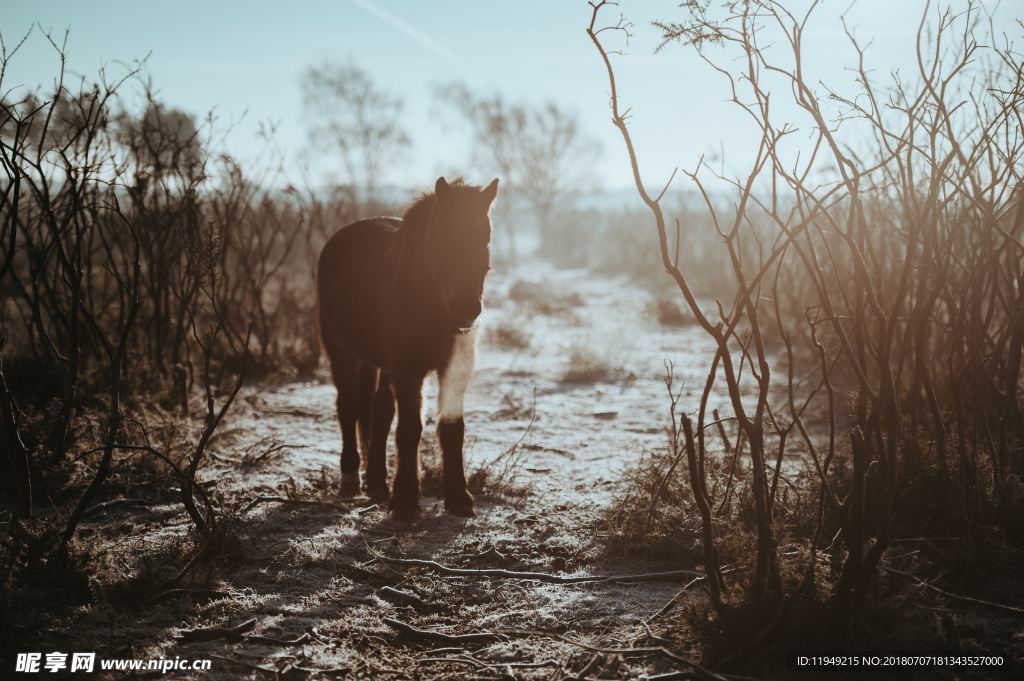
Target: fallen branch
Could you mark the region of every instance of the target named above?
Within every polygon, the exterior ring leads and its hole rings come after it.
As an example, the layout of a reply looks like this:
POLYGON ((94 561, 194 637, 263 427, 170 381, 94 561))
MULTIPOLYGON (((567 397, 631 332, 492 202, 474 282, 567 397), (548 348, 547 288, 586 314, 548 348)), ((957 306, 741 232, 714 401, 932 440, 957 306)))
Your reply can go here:
POLYGON ((490 559, 494 559, 500 563, 509 563, 512 559, 495 548, 492 544, 488 544, 486 549, 475 554, 459 556, 468 562, 485 561, 490 559))
POLYGON ((136 508, 147 508, 149 505, 145 500, 136 498, 120 498, 110 500, 91 506, 83 512, 83 518, 89 518, 97 514, 121 507, 136 508))
POLYGON ((538 662, 496 662, 487 666, 494 668, 504 668, 508 669, 517 668, 525 669, 549 667, 559 667, 562 665, 557 661, 552 659, 549 659, 538 662))
POLYGON ((701 577, 696 577, 683 586, 666 604, 653 615, 646 620, 644 624, 649 624, 669 612, 688 591, 695 585, 703 582, 704 578, 702 575, 701 577))
POLYGON ((416 664, 419 666, 423 664, 432 663, 455 664, 461 664, 473 667, 476 669, 484 669, 489 668, 489 665, 481 663, 469 658, 436 658, 425 658, 417 660, 416 664))
POLYGON ((410 606, 419 609, 429 609, 428 604, 419 597, 413 594, 396 589, 390 586, 384 586, 377 591, 377 596, 383 599, 399 605, 410 606))
POLYGON ((246 514, 258 505, 262 503, 277 503, 310 506, 325 506, 339 511, 348 512, 351 508, 324 500, 302 499, 293 499, 284 497, 268 495, 262 495, 255 498, 246 505, 241 512, 242 515, 246 514))
POLYGON ((261 444, 265 444, 266 438, 247 449, 243 455, 242 459, 239 463, 244 466, 252 466, 259 463, 272 454, 287 448, 298 448, 302 446, 297 444, 276 443, 268 448, 257 454, 253 454, 252 451, 261 444))
MULTIPOLYGON (((451 644, 503 641, 512 636, 522 637, 541 636, 556 640, 594 652, 621 655, 636 655, 659 654, 689 667, 691 676, 702 681, 728 681, 739 678, 715 673, 663 646, 649 647, 604 647, 596 646, 569 638, 564 635, 537 630, 502 630, 494 632, 487 631, 453 635, 435 631, 419 629, 409 624, 390 618, 383 618, 384 623, 413 638, 429 640, 436 640, 451 644)), ((671 678, 686 678, 683 676, 675 676, 671 678)))
POLYGON ((253 617, 234 627, 226 628, 219 627, 203 628, 182 631, 178 638, 179 642, 184 643, 189 643, 224 639, 237 642, 242 640, 247 632, 252 630, 256 625, 257 619, 253 617))
POLYGON ((288 646, 304 644, 313 640, 313 637, 307 632, 302 634, 294 639, 281 639, 272 637, 257 635, 248 635, 244 637, 244 641, 248 643, 258 643, 268 645, 288 646))
POLYGON ((293 639, 282 639, 274 637, 259 635, 246 635, 257 625, 257 619, 253 617, 234 627, 227 628, 217 627, 186 630, 181 633, 178 638, 181 643, 205 642, 223 639, 233 642, 255 643, 267 645, 288 646, 301 645, 318 639, 309 632, 305 632, 293 639))
POLYGON ((152 605, 178 596, 187 595, 199 596, 211 598, 228 597, 229 593, 215 589, 203 588, 173 588, 157 594, 145 601, 143 605, 152 605))
POLYGON ((366 569, 351 563, 340 563, 335 567, 339 573, 355 581, 363 582, 379 588, 394 585, 398 580, 366 569))
POLYGON ((429 663, 456 664, 464 664, 480 670, 486 669, 499 670, 510 670, 514 668, 527 669, 533 669, 547 667, 560 667, 559 662, 550 659, 539 662, 493 662, 481 660, 464 651, 460 657, 425 657, 417 660, 417 666, 429 663))
POLYGON ((414 639, 433 640, 454 644, 493 642, 507 640, 505 636, 491 632, 478 632, 463 634, 451 634, 430 630, 420 629, 401 621, 385 617, 382 622, 393 628, 414 639))
POLYGON ((692 677, 704 681, 727 681, 744 677, 729 676, 713 672, 663 646, 639 647, 606 647, 596 646, 569 638, 564 635, 540 630, 499 630, 498 634, 513 636, 540 636, 553 639, 597 653, 621 655, 642 655, 659 654, 692 668, 692 677))
POLYGON ((600 653, 595 653, 585 665, 575 675, 571 675, 565 678, 563 681, 586 681, 589 673, 594 666, 600 661, 601 657, 600 653))
POLYGON ((886 571, 905 577, 914 581, 920 586, 927 588, 947 597, 964 602, 980 605, 1019 614, 1024 615, 1024 608, 1009 605, 985 600, 948 591, 923 580, 919 578, 911 573, 889 567, 885 567, 886 571))
POLYGON ((564 576, 547 573, 518 571, 499 569, 452 568, 430 560, 397 558, 379 555, 376 557, 385 563, 425 568, 442 575, 452 576, 485 577, 504 579, 522 579, 557 584, 614 583, 619 584, 658 581, 678 581, 682 579, 704 578, 704 573, 694 570, 682 570, 648 573, 600 576, 589 575, 575 576, 564 576))

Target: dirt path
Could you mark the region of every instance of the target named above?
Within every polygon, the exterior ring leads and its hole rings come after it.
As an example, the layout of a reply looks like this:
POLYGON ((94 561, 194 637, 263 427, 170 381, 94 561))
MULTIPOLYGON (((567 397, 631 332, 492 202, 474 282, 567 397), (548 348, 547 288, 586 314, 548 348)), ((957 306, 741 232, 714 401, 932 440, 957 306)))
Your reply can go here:
MULTIPOLYGON (((339 436, 333 413, 334 391, 328 383, 294 384, 263 392, 246 391, 203 476, 237 509, 216 561, 193 568, 186 586, 217 591, 170 596, 158 603, 127 609, 115 597, 67 626, 77 632, 89 624, 100 627, 82 640, 124 657, 214 657, 215 678, 264 678, 281 671, 379 678, 559 678, 585 668, 601 678, 624 678, 685 668, 665 655, 601 654, 555 637, 602 647, 659 646, 644 623, 679 591, 681 581, 632 584, 554 584, 535 581, 446 576, 374 559, 383 556, 433 560, 448 566, 536 571, 564 575, 653 572, 694 566, 609 556, 601 537, 603 513, 621 486, 621 472, 646 451, 665 446, 666 397, 663 361, 674 357, 685 404, 698 398, 710 346, 695 327, 664 328, 644 313, 649 295, 623 282, 609 282, 578 271, 537 269, 494 278, 489 284, 489 308, 482 319, 478 369, 466 402, 468 465, 484 486, 473 520, 445 515, 433 482, 432 419, 428 419, 424 446, 425 492, 420 520, 411 525, 398 523, 364 499, 344 500, 336 497, 339 436), (173 638, 186 628, 239 625, 252 617, 257 621, 249 634, 287 640, 312 632, 301 644, 285 645, 255 640, 180 643, 173 638), (384 617, 450 635, 503 630, 545 631, 481 641, 422 640, 399 633, 384 617), (245 501, 262 495, 325 502, 308 504, 265 501, 241 512, 245 501), (255 456, 275 444, 287 445, 261 458, 255 456), (385 586, 412 595, 404 603, 385 586)), ((172 505, 137 524, 127 541, 179 564, 188 522, 172 505)), ((103 535, 110 518, 93 525, 103 535)), ((427 413, 434 404, 431 384, 427 413)))

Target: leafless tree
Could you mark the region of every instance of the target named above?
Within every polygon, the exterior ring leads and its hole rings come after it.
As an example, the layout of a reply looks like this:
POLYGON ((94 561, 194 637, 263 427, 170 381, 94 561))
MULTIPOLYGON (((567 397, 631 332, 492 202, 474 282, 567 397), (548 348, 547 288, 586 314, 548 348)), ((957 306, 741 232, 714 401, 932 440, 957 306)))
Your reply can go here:
POLYGON ((309 132, 311 144, 316 150, 337 149, 341 156, 347 178, 357 197, 364 202, 376 201, 389 164, 400 159, 410 146, 410 140, 401 125, 402 100, 379 88, 365 71, 352 63, 342 65, 327 63, 307 69, 303 77, 302 86, 304 108, 310 125, 309 132))
MULTIPOLYGON (((308 266, 296 256, 298 239, 310 230, 306 202, 274 188, 255 168, 246 176, 230 158, 213 150, 213 119, 203 122, 159 102, 145 83, 142 112, 134 115, 122 90, 140 71, 131 67, 114 80, 101 73, 97 83, 67 83, 62 69, 52 93, 14 99, 3 77, 13 52, 0 42, 0 149, 0 220, 3 246, 0 268, 0 450, 20 519, 12 528, 11 555, 0 555, 7 575, 34 535, 15 531, 42 516, 63 517, 63 509, 38 510, 68 496, 46 486, 54 476, 76 493, 63 527, 53 529, 54 544, 73 552, 77 527, 119 469, 119 452, 145 453, 160 460, 169 470, 167 483, 179 484, 181 500, 200 533, 208 535, 218 517, 211 499, 198 483, 208 446, 253 367, 279 369, 294 345, 306 342, 313 297, 309 273, 294 274, 308 266), (188 436, 164 451, 150 444, 142 413, 148 402, 181 404, 188 436), (192 429, 188 402, 197 394, 205 406, 203 422, 192 429), (87 480, 75 474, 74 460, 92 463, 87 480), (56 390, 38 372, 55 375, 56 390)), ((63 68, 65 43, 46 34, 63 68)))
MULTIPOLYGON (((973 3, 963 13, 925 8, 917 34, 918 73, 883 90, 871 77, 865 48, 847 31, 856 58, 859 91, 848 94, 828 89, 826 100, 809 84, 802 37, 818 3, 796 16, 775 0, 747 0, 715 7, 699 2, 683 3, 683 21, 658 23, 666 44, 686 44, 730 85, 732 102, 747 114, 762 135, 752 166, 744 178, 724 177, 702 163, 686 174, 701 193, 730 263, 736 291, 730 304, 717 303, 717 320, 701 311, 690 277, 677 266, 682 228, 668 229, 659 193, 648 191, 618 96, 609 37, 629 30, 625 20, 601 27, 596 20, 611 2, 595 2, 588 32, 604 63, 610 83, 613 121, 623 137, 638 190, 653 215, 663 263, 695 318, 718 346, 707 381, 714 383, 720 364, 735 416, 749 448, 758 553, 751 585, 755 604, 767 590, 778 591, 773 522, 780 469, 791 437, 802 440, 816 476, 821 510, 811 548, 813 556, 826 526, 839 528, 830 550, 843 554, 833 593, 837 621, 844 627, 855 621, 894 535, 898 498, 908 487, 938 475, 940 489, 958 489, 958 503, 943 509, 978 546, 982 542, 974 528, 1008 518, 1007 476, 1021 467, 1021 298, 1024 144, 1020 112, 1024 93, 1024 56, 995 31, 973 3), (793 159, 784 149, 790 135, 802 125, 811 133, 810 152, 793 159), (827 436, 811 435, 805 410, 815 400, 824 401, 827 436), (707 182, 715 182, 732 193, 735 209, 727 216, 710 198, 707 182), (782 92, 792 97, 803 120, 780 120, 774 103, 782 92), (798 355, 816 358, 817 372, 800 379, 794 373, 798 355), (769 332, 782 343, 785 357, 772 359, 765 347, 769 332), (756 382, 749 402, 740 377, 747 366, 756 382), (838 397, 845 389, 856 395, 849 414, 838 397), (958 470, 947 465, 952 442, 958 470), (768 31, 781 49, 766 49, 768 31)), ((704 432, 703 405, 694 432, 704 432)), ((905 515, 902 524, 922 521, 905 515)))
MULTIPOLYGON (((502 176, 503 190, 509 197, 505 202, 506 216, 511 202, 520 201, 528 206, 540 230, 544 252, 554 252, 566 247, 559 240, 558 207, 567 206, 587 190, 591 178, 590 169, 599 152, 598 143, 581 129, 575 116, 551 101, 539 106, 511 103, 499 95, 484 97, 475 94, 463 84, 450 84, 436 89, 435 97, 442 105, 452 108, 471 129, 472 162, 484 172, 502 176)), ((510 252, 514 258, 517 253, 515 219, 505 219, 502 228, 508 235, 510 252)))

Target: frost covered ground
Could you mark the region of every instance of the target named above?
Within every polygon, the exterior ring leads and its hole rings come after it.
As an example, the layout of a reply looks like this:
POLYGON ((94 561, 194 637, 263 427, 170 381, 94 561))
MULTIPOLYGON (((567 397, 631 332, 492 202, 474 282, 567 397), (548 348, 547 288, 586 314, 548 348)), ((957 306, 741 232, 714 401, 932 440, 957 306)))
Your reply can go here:
POLYGON ((623 473, 647 452, 666 446, 667 404, 665 361, 673 361, 683 406, 696 405, 711 355, 710 341, 693 325, 663 326, 649 314, 650 293, 621 280, 536 265, 494 274, 488 284, 487 310, 481 319, 477 372, 466 399, 467 466, 482 488, 472 520, 445 515, 438 491, 432 417, 434 385, 428 387, 423 447, 424 493, 420 518, 412 525, 396 522, 366 499, 337 497, 339 433, 334 417, 334 389, 327 381, 245 389, 200 476, 226 509, 217 545, 195 563, 173 593, 154 586, 183 567, 196 548, 188 520, 175 502, 134 510, 128 505, 95 517, 83 529, 105 549, 113 584, 93 608, 57 625, 52 638, 68 649, 95 649, 109 657, 212 657, 214 671, 195 678, 266 678, 278 675, 363 678, 576 678, 629 678, 687 668, 669 654, 620 649, 670 647, 686 656, 686 643, 672 638, 656 615, 688 580, 568 584, 533 580, 451 575, 382 558, 430 560, 449 567, 541 572, 562 577, 638 573, 696 568, 684 558, 659 562, 610 553, 602 538, 607 505, 623 488, 623 473), (192 634, 213 641, 182 642, 186 631, 243 625, 244 635, 192 634), (476 637, 447 639, 400 631, 401 624, 442 635, 476 637))

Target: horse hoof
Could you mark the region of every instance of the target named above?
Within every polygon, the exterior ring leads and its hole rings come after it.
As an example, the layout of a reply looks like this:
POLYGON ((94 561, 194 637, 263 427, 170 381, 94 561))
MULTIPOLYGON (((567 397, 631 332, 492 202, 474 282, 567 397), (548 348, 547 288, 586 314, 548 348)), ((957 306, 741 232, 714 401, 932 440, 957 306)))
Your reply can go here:
POLYGON ((341 496, 348 497, 358 496, 360 492, 360 485, 359 472, 354 473, 342 473, 341 479, 340 492, 341 496))
POLYGON ((474 499, 467 491, 457 497, 449 499, 445 498, 445 508, 448 513, 466 518, 475 517, 474 504, 474 499))
POLYGON ((415 519, 419 513, 419 495, 415 491, 395 489, 392 493, 389 505, 392 517, 398 520, 409 522, 415 519))

